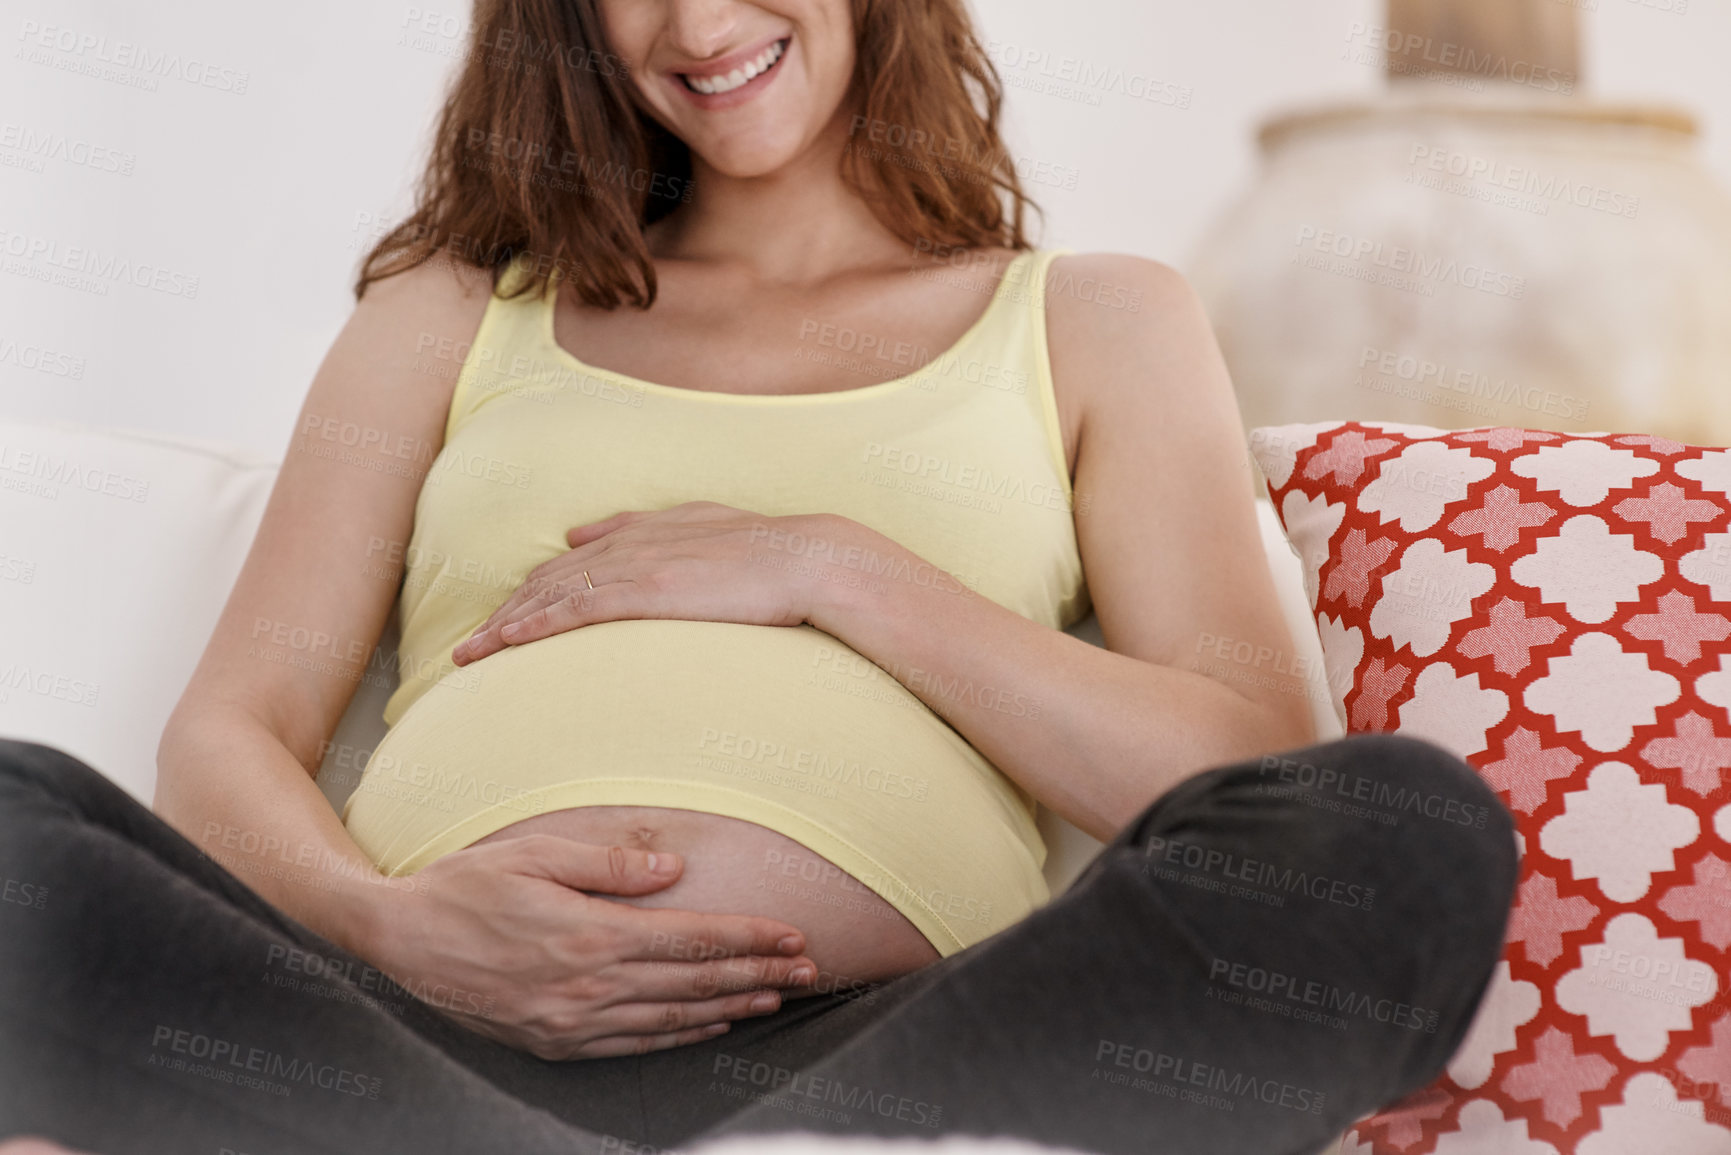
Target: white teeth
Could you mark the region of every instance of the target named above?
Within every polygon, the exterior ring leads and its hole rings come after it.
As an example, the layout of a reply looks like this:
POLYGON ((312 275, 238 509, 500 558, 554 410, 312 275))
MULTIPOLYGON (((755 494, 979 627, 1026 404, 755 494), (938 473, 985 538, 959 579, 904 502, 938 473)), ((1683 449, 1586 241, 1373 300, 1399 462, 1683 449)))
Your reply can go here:
POLYGON ((719 94, 734 90, 766 71, 780 58, 784 51, 782 42, 776 41, 769 46, 757 57, 724 76, 699 77, 687 74, 684 78, 687 84, 696 91, 705 94, 719 94))

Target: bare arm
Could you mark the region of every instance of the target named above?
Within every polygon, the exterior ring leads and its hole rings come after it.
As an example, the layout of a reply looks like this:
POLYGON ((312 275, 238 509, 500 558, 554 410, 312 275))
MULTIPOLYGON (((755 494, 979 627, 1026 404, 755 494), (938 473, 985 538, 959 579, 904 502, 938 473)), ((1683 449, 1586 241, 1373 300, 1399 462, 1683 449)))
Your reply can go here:
MULTIPOLYGON (((1056 294, 1047 305, 1053 372, 1060 392, 1081 388, 1085 404, 1075 483, 1078 544, 1106 650, 1033 622, 995 603, 934 584, 892 583, 893 594, 862 593, 838 582, 823 586, 824 606, 811 620, 887 670, 926 672, 908 681, 911 689, 1040 802, 1095 837, 1107 839, 1157 796, 1189 774, 1256 753, 1302 745, 1315 737, 1299 680, 1264 666, 1216 678, 1189 668, 1205 635, 1248 643, 1259 652, 1291 655, 1292 648, 1261 547, 1239 415, 1228 375, 1200 304, 1182 278, 1166 267, 1132 257, 1090 255, 1066 258, 1074 274, 1141 289, 1143 307, 1135 313, 1056 294), (958 685, 989 688, 991 693, 956 695, 958 685)), ((882 554, 902 548, 884 537, 871 545, 882 554)))
POLYGON ((478 1032, 550 1059, 634 1053, 697 1041, 727 1029, 727 1021, 776 1009, 781 991, 816 977, 797 928, 772 919, 636 908, 591 894, 642 895, 670 886, 684 867, 678 857, 535 836, 455 851, 408 878, 387 880, 355 844, 315 782, 323 752, 376 645, 398 590, 402 557, 423 479, 442 444, 457 362, 440 362, 444 376, 417 369, 416 348, 465 347, 475 338, 492 286, 488 275, 433 262, 370 287, 315 376, 249 555, 193 677, 170 719, 158 749, 157 813, 289 916, 403 981, 473 992, 483 1013, 440 1007, 478 1032))
POLYGON ((324 752, 390 614, 402 566, 376 542, 407 542, 423 477, 441 445, 454 380, 415 369, 417 334, 466 343, 475 335, 491 284, 485 274, 430 264, 372 286, 343 328, 313 379, 255 539, 211 639, 161 738, 155 810, 278 907, 333 941, 355 950, 366 936, 381 876, 352 840, 314 781, 324 752), (280 658, 316 658, 315 669, 280 658))

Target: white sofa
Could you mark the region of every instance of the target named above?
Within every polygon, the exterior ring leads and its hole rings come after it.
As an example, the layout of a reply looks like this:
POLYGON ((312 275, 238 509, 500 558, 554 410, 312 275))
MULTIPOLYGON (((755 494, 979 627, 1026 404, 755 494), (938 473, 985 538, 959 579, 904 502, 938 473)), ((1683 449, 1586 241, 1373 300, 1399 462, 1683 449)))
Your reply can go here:
MULTIPOLYGON (((277 461, 229 446, 155 434, 0 419, 0 735, 55 745, 97 768, 148 806, 155 790, 155 752, 162 727, 195 667, 252 539, 274 480, 277 461)), ((1293 637, 1292 658, 1320 671, 1321 652, 1296 556, 1289 550, 1269 503, 1258 502, 1268 559, 1293 637)), ((345 800, 330 778, 353 787, 354 775, 385 730, 380 713, 394 685, 378 677, 362 683, 334 734, 327 769, 341 756, 350 772, 320 776, 335 806, 345 800)), ((1054 894, 1069 884, 1100 844, 1051 813, 1042 812, 1041 827, 1051 849, 1046 870, 1054 894)), ((1325 693, 1310 698, 1321 736, 1340 734, 1342 725, 1325 693)), ((1069 632, 1095 644, 1102 640, 1092 615, 1069 632)), ((397 634, 393 623, 379 644, 390 651, 397 634)), ((390 661, 370 664, 373 671, 395 669, 390 661)))

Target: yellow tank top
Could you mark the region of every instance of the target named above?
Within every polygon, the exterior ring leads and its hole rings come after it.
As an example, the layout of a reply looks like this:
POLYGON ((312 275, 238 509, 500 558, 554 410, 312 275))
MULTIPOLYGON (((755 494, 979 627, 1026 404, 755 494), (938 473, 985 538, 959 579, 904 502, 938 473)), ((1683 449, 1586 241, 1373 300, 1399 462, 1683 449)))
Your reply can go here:
MULTIPOLYGON (((980 282, 983 315, 944 353, 861 342, 850 330, 808 325, 800 353, 845 374, 906 372, 869 385, 820 394, 744 395, 668 387, 584 364, 553 340, 554 295, 491 299, 456 380, 443 443, 419 494, 399 601, 401 682, 383 713, 388 726, 342 816, 355 841, 386 873, 402 876, 531 814, 586 805, 647 805, 710 812, 764 825, 830 860, 895 906, 946 956, 1015 922, 1048 899, 1033 800, 889 672, 820 629, 677 620, 604 621, 500 652, 459 670, 449 653, 543 562, 567 551, 566 530, 625 511, 708 499, 773 516, 830 511, 874 528, 983 595, 1043 625, 1065 629, 1089 613, 1047 351, 1043 298, 1046 268, 1058 249, 1019 254, 998 283, 980 282)), ((1038 701, 963 682, 926 680, 943 694, 1014 714, 1038 712, 1038 701)), ((918 573, 869 573, 861 581, 921 580, 918 573)), ((764 550, 765 565, 798 562, 794 554, 764 550)))

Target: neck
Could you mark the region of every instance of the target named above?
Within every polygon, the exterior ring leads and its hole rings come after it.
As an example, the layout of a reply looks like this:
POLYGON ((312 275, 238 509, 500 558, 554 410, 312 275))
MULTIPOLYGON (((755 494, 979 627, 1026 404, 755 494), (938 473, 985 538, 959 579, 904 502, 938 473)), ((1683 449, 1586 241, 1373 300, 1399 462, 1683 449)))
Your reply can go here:
POLYGON ((840 112, 798 157, 773 172, 751 177, 735 177, 718 171, 693 154, 693 200, 649 230, 650 249, 656 259, 703 261, 739 266, 760 281, 808 285, 860 265, 910 260, 909 246, 890 232, 840 176, 840 162, 848 141, 849 114, 840 112))

